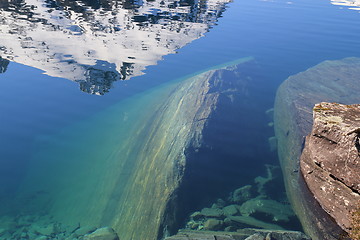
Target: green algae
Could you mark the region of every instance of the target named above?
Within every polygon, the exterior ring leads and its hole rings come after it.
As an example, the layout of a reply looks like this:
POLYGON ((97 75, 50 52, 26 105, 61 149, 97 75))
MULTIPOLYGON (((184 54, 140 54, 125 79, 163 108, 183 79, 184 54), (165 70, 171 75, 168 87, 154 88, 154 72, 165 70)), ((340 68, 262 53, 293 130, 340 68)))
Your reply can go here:
POLYGON ((35 150, 25 179, 17 197, 18 202, 29 202, 21 207, 22 211, 30 214, 41 210, 43 214, 52 216, 56 221, 69 225, 94 226, 112 226, 122 239, 156 239, 160 233, 159 227, 163 220, 166 205, 181 181, 186 161, 184 150, 191 144, 201 144, 201 132, 207 117, 216 106, 217 94, 208 94, 209 85, 208 80, 216 69, 222 68, 252 60, 252 58, 244 58, 212 68, 208 71, 181 78, 126 99, 88 118, 62 129, 56 135, 40 137, 34 145, 35 150), (39 191, 45 194, 30 198, 39 191))

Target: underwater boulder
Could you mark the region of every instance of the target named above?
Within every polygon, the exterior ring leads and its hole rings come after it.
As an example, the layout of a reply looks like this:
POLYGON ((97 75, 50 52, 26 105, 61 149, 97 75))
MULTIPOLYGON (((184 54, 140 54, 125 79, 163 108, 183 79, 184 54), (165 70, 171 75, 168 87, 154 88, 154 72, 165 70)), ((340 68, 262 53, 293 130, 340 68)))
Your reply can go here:
POLYGON ((215 218, 211 218, 207 220, 204 224, 204 229, 207 230, 219 230, 221 229, 223 225, 223 221, 222 220, 214 219, 215 218))
MULTIPOLYGON (((203 143, 203 131, 222 97, 231 100, 228 95, 238 93, 246 80, 239 78, 241 65, 248 62, 253 58, 244 58, 184 79, 173 81, 123 101, 92 117, 60 131, 59 136, 52 136, 58 141, 50 142, 36 153, 36 157, 31 162, 28 173, 20 192, 26 197, 33 192, 45 191, 50 199, 44 210, 57 221, 66 225, 97 226, 111 226, 123 240, 129 239, 156 240, 173 233, 177 230, 179 209, 177 195, 188 163, 187 154, 200 148, 203 143), (86 142, 87 146, 97 146, 84 149, 82 142, 86 142), (59 148, 58 142, 64 143, 59 148), (72 143, 68 144, 70 138, 72 143)), ((39 195, 33 201, 40 209, 43 196, 39 195)), ((214 211, 222 213, 220 209, 210 209, 214 211)))
POLYGON ((251 185, 247 185, 242 187, 241 187, 237 189, 230 195, 229 200, 229 201, 234 202, 240 204, 250 199, 254 196, 253 192, 252 187, 251 185))
POLYGON ((201 210, 201 214, 206 217, 210 217, 221 218, 223 215, 224 214, 222 210, 218 208, 204 208, 201 210))
POLYGON ((173 236, 166 238, 166 240, 212 240, 216 239, 221 240, 251 240, 249 239, 256 240, 262 240, 266 239, 277 240, 312 240, 304 234, 300 232, 295 231, 277 230, 271 230, 259 229, 245 228, 247 229, 242 229, 235 232, 224 232, 204 231, 184 230, 180 230, 179 233, 173 236))
POLYGON ((240 208, 240 213, 245 216, 249 216, 254 215, 258 213, 260 213, 264 214, 268 216, 275 222, 279 221, 288 222, 293 215, 294 217, 294 213, 289 205, 285 205, 278 202, 270 199, 254 198, 242 204, 240 208))
POLYGON ((95 231, 84 236, 83 240, 119 240, 119 238, 115 231, 112 228, 108 227, 105 227, 97 229, 95 231))
POLYGON ((304 145, 305 137, 311 132, 312 124, 312 109, 316 103, 325 102, 336 102, 346 104, 360 103, 360 86, 359 82, 360 68, 360 58, 346 58, 341 60, 323 62, 318 65, 298 74, 291 76, 285 81, 281 85, 277 91, 274 110, 274 120, 275 134, 278 141, 278 152, 288 196, 295 212, 299 218, 306 233, 315 240, 319 239, 336 240, 344 233, 341 228, 320 206, 306 185, 300 173, 300 157, 304 145))
POLYGON ((235 215, 238 213, 238 209, 237 205, 230 205, 225 207, 224 206, 223 211, 226 216, 230 216, 235 215))

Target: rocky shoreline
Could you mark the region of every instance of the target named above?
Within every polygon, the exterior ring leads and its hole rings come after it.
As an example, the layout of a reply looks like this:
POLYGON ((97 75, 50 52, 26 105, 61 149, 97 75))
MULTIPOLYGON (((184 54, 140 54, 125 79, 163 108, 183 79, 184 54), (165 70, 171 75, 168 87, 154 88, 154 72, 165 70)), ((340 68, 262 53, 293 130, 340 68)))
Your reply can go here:
POLYGON ((323 209, 331 216, 344 231, 350 232, 352 227, 352 213, 359 207, 360 199, 360 147, 359 143, 360 125, 360 104, 348 105, 323 102, 315 105, 313 109, 313 127, 311 133, 307 136, 305 146, 300 159, 301 172, 310 190, 323 209))

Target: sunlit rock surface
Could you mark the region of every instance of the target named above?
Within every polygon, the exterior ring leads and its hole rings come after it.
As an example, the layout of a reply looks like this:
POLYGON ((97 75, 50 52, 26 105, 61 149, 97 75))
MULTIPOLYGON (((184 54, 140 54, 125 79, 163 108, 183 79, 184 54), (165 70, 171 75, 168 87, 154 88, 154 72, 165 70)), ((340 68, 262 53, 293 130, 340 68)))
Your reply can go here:
POLYGON ((186 154, 188 150, 194 151, 202 145, 202 132, 223 93, 228 94, 237 90, 238 79, 238 66, 252 59, 246 58, 234 62, 181 81, 173 82, 128 99, 99 114, 90 119, 61 130, 57 136, 49 136, 30 162, 27 176, 19 189, 18 204, 19 211, 29 214, 34 213, 52 216, 54 221, 71 226, 111 226, 122 240, 132 239, 153 240, 170 232, 176 221, 174 214, 176 210, 176 191, 181 182, 187 162, 186 154), (81 148, 77 146, 87 144, 89 148, 81 148))
POLYGON ((154 65, 165 55, 173 53, 178 49, 201 37, 216 23, 217 19, 225 9, 225 5, 229 0, 185 1, 166 0, 162 1, 117 1, 113 0, 93 1, 64 1, 28 0, 20 1, 6 0, 0 2, 0 57, 40 69, 50 76, 65 78, 79 83, 81 91, 101 95, 109 91, 114 81, 122 79, 127 80, 132 77, 142 75, 146 66, 154 65))
POLYGON ((347 232, 351 227, 351 215, 357 208, 360 201, 360 147, 359 143, 360 125, 360 104, 345 105, 334 103, 328 103, 324 102, 316 105, 313 110, 313 127, 311 133, 307 136, 304 150, 301 156, 301 171, 309 188, 324 210, 331 215, 340 226, 347 232))
POLYGON ((344 58, 346 59, 335 61, 325 61, 316 66, 298 74, 291 76, 279 87, 276 98, 275 107, 275 130, 278 141, 278 151, 284 175, 286 187, 290 200, 297 215, 298 215, 306 233, 314 239, 339 239, 339 235, 342 234, 342 230, 334 221, 319 205, 313 196, 309 191, 303 179, 300 174, 300 166, 299 162, 301 153, 304 145, 305 137, 311 132, 312 124, 312 110, 315 104, 323 101, 347 104, 360 103, 360 86, 358 77, 360 74, 360 59, 356 58, 344 58))

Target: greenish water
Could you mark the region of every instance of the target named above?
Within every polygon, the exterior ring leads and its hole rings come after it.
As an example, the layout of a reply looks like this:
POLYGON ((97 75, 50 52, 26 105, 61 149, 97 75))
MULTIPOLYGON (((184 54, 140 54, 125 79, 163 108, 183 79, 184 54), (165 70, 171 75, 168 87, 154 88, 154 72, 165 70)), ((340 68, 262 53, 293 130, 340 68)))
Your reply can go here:
MULTIPOLYGON (((211 206, 219 197, 224 199, 237 188, 254 183, 255 177, 266 176, 264 165, 278 165, 276 154, 270 150, 268 139, 273 136, 272 121, 265 112, 272 107, 276 89, 283 80, 322 61, 360 55, 359 11, 333 5, 328 1, 263 1, 245 0, 229 2, 165 2, 128 2, 121 4, 116 1, 76 1, 65 3, 41 0, 19 4, 8 1, 0 4, 0 66, 0 213, 5 220, 32 215, 42 217, 28 220, 32 223, 51 220, 41 220, 50 214, 65 225, 86 225, 107 226, 114 218, 115 207, 121 197, 131 171, 138 163, 132 161, 139 152, 151 151, 143 148, 142 135, 149 133, 153 114, 174 89, 175 85, 204 70, 247 56, 252 56, 256 63, 243 69, 244 74, 253 78, 245 88, 243 101, 237 102, 238 110, 224 108, 210 125, 205 137, 207 142, 212 144, 212 151, 202 150, 194 158, 192 181, 184 193, 187 212, 181 219, 185 227, 189 213, 211 206), (111 21, 111 16, 118 16, 118 22, 111 21), (121 16, 127 16, 126 21, 120 22, 121 16), (137 30, 132 31, 129 24, 137 30), (70 15, 76 19, 69 20, 70 15)), ((283 187, 273 189, 276 193, 272 198, 287 205, 283 187)), ((25 225, 0 226, 21 232, 25 225)), ((283 227, 291 229, 300 229, 295 219, 293 223, 283 227)), ((268 216, 257 216, 269 222, 268 216)), ((281 187, 281 181, 276 180, 274 184, 281 187)), ((157 209, 151 209, 156 216, 157 209)))

